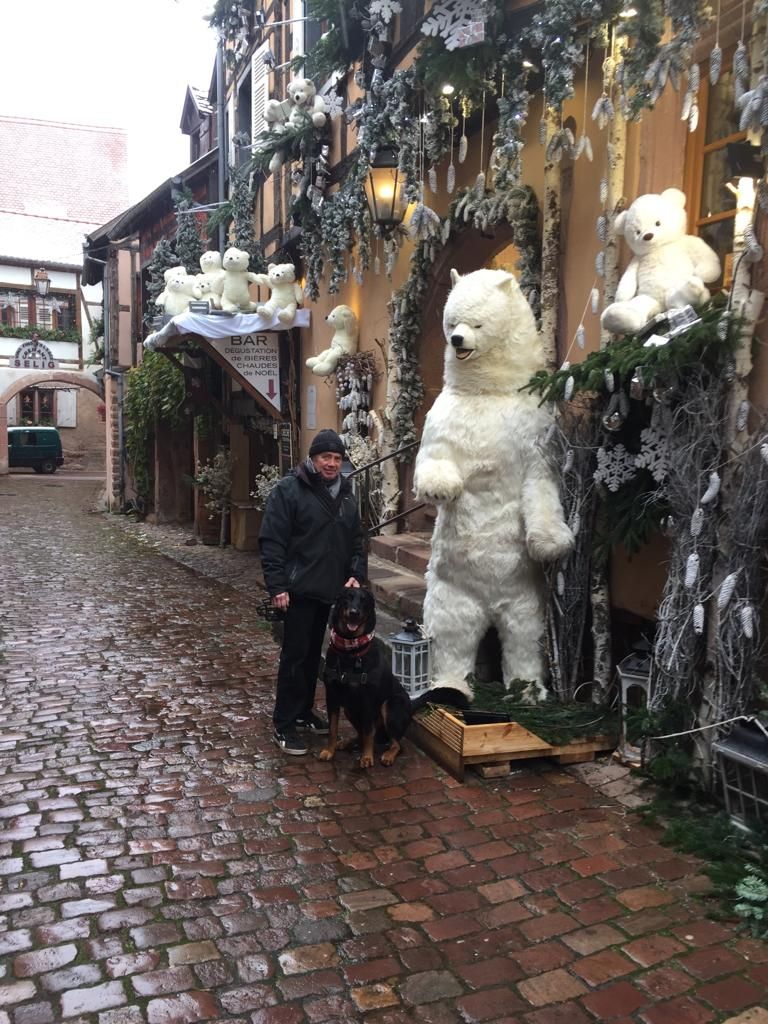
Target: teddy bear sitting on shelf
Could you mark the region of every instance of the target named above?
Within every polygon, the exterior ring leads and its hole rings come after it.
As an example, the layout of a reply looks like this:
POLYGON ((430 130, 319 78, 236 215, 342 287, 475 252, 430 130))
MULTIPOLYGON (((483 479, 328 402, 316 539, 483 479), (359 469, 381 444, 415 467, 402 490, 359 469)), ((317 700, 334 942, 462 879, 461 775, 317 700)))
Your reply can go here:
POLYGON ((301 287, 296 281, 295 267, 291 263, 279 264, 269 263, 266 274, 251 275, 256 283, 270 288, 270 297, 267 302, 256 306, 256 313, 270 321, 276 316, 281 323, 286 324, 292 322, 295 317, 298 306, 303 301, 303 291, 301 287))

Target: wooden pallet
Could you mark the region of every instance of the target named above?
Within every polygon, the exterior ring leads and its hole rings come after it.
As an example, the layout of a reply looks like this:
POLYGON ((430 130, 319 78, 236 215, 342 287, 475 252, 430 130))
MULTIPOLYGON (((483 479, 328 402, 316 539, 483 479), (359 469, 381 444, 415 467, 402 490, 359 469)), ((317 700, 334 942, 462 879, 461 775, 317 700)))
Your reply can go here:
POLYGON ((413 720, 409 734, 412 740, 459 781, 463 781, 466 765, 498 765, 525 758, 550 757, 563 764, 583 762, 593 760, 596 752, 614 750, 616 740, 604 735, 586 738, 560 746, 549 745, 537 735, 515 722, 494 722, 486 724, 467 724, 444 708, 430 707, 419 713, 413 720))

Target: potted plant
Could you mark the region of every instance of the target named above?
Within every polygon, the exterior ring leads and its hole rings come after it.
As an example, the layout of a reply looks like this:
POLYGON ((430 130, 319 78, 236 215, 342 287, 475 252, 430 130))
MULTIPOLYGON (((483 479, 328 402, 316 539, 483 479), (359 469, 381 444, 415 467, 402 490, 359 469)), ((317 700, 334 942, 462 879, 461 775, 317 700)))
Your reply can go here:
MULTIPOLYGON (((202 492, 206 498, 205 507, 208 512, 208 519, 213 520, 218 517, 220 521, 218 540, 220 546, 225 546, 226 542, 228 521, 231 502, 232 474, 231 455, 229 450, 218 452, 212 459, 197 465, 193 482, 202 492)), ((205 532, 202 539, 206 543, 205 532)))

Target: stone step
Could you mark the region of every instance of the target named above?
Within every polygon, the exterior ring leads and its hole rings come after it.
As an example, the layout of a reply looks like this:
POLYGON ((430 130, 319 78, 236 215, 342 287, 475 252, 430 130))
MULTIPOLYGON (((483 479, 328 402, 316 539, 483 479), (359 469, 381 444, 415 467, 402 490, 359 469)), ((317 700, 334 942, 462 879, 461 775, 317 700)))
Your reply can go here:
POLYGON ((423 573, 414 572, 392 561, 371 553, 368 559, 368 573, 371 587, 377 602, 380 612, 386 612, 399 621, 411 617, 421 622, 424 596, 426 591, 426 586, 423 573))
POLYGON ((420 575, 425 573, 431 552, 431 533, 425 532, 410 532, 401 534, 372 537, 370 544, 370 553, 383 561, 389 561, 402 568, 420 575))

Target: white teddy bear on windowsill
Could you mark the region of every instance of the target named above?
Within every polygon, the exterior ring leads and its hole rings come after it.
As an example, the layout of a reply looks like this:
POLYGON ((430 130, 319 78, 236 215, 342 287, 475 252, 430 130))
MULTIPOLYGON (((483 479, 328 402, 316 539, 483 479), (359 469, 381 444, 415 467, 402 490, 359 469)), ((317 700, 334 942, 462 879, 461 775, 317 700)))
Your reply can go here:
POLYGON ((615 334, 632 334, 638 332, 658 313, 686 305, 699 305, 711 298, 707 285, 717 280, 721 272, 719 257, 701 238, 687 234, 686 194, 675 188, 669 188, 658 194, 648 194, 638 197, 626 211, 619 213, 614 222, 614 233, 622 235, 634 255, 617 286, 615 300, 602 312, 601 323, 604 329, 615 334))

